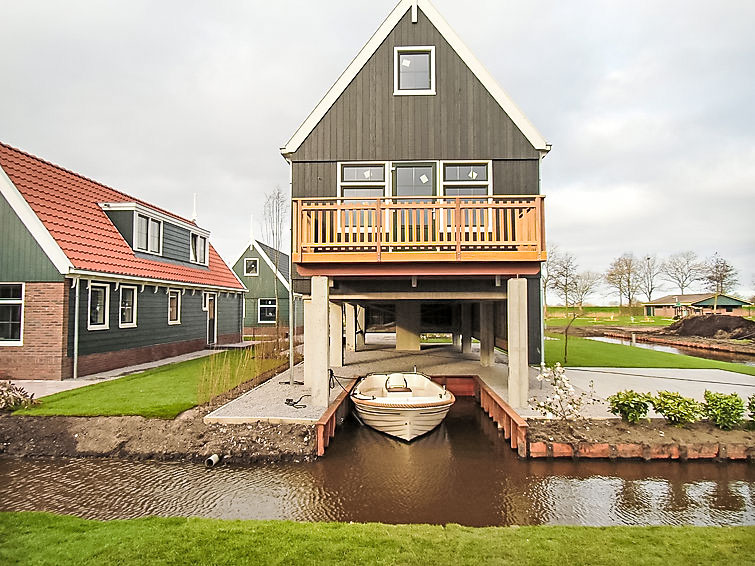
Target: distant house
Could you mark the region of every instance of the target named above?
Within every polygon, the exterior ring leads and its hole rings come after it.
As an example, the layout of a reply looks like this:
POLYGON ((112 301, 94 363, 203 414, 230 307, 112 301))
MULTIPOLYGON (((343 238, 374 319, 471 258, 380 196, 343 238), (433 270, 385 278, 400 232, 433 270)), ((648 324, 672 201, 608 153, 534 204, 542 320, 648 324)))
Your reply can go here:
MULTIPOLYGON (((244 335, 274 335, 279 328, 284 334, 288 332, 289 322, 289 271, 290 259, 288 255, 253 238, 233 266, 233 270, 247 288, 244 301, 244 335)), ((303 320, 301 309, 295 310, 296 326, 300 326, 303 320)))
POLYGON ((749 302, 728 295, 720 294, 716 297, 715 293, 706 293, 702 294, 669 295, 647 303, 643 303, 646 316, 661 316, 679 318, 692 315, 713 314, 715 305, 716 314, 725 314, 739 316, 748 316, 749 312, 742 307, 751 305, 749 302))
POLYGON ((244 286, 209 243, 210 233, 191 221, 4 144, 0 144, 0 334, 0 378, 57 380, 80 376, 203 349, 209 344, 240 341, 244 286))

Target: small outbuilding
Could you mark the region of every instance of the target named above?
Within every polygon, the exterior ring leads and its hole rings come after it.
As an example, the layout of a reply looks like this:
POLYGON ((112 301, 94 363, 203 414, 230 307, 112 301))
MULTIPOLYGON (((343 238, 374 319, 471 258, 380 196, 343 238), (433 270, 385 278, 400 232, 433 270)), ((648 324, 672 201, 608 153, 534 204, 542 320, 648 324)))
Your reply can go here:
POLYGON ((743 308, 752 304, 749 302, 729 295, 712 293, 702 293, 704 294, 669 295, 644 304, 645 316, 662 316, 672 318, 681 318, 692 315, 717 314, 740 316, 748 316, 750 311, 743 308))

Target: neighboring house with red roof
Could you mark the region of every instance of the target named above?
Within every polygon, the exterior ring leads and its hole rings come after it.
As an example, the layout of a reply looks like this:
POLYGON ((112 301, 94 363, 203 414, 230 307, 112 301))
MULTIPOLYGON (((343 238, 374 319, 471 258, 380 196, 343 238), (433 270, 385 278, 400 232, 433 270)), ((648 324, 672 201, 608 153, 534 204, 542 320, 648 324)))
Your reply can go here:
POLYGON ((4 144, 0 144, 0 378, 61 380, 203 349, 209 344, 241 341, 244 286, 209 243, 210 233, 191 221, 4 144))
POLYGON ((701 294, 669 295, 643 304, 646 316, 662 316, 676 318, 680 318, 692 315, 713 314, 720 314, 738 316, 749 316, 749 312, 742 308, 751 304, 747 301, 723 294, 705 293, 701 294))

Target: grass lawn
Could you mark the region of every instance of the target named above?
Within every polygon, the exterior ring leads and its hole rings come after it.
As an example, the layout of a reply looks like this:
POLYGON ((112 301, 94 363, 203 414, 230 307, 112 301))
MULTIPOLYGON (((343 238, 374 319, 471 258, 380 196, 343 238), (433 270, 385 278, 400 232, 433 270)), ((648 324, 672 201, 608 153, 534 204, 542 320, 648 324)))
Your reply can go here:
POLYGON ((507 564, 518 566, 612 565, 616 564, 682 566, 748 563, 755 545, 755 527, 566 527, 474 528, 451 525, 446 526, 284 522, 280 521, 229 521, 193 518, 150 518, 102 522, 42 513, 0 513, 0 563, 10 565, 106 564, 137 565, 200 564, 204 565, 273 564, 319 565, 338 564, 464 565, 507 564))
MULTIPOLYGON (((172 419, 182 412, 199 404, 198 397, 198 384, 206 372, 205 365, 217 369, 226 359, 232 368, 238 367, 249 354, 241 351, 230 351, 216 354, 212 356, 163 366, 109 381, 97 383, 76 389, 62 392, 42 398, 38 406, 17 411, 13 414, 38 415, 104 416, 139 415, 150 418, 172 419)), ((251 369, 254 373, 251 378, 283 363, 277 359, 254 360, 251 369)))
MULTIPOLYGON (((597 367, 652 367, 675 368, 717 368, 751 375, 755 375, 755 367, 746 365, 705 359, 691 356, 649 350, 637 347, 606 343, 570 336, 569 339, 568 366, 597 367)), ((546 363, 550 365, 564 361, 564 342, 563 335, 549 335, 545 342, 545 351, 546 363)))
MULTIPOLYGON (((634 317, 622 315, 615 315, 613 318, 604 316, 595 316, 587 313, 578 317, 571 326, 623 326, 628 327, 635 326, 639 327, 644 326, 658 326, 663 327, 671 324, 675 321, 671 318, 655 316, 647 317, 643 315, 634 317)), ((561 315, 553 316, 549 314, 545 321, 547 327, 561 327, 566 326, 571 319, 561 315)))

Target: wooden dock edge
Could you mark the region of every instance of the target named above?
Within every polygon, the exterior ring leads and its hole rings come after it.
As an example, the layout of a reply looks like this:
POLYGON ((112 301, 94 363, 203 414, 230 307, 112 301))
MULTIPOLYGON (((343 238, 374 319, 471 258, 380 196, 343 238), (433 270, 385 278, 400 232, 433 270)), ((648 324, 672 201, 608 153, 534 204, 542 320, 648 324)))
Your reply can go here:
POLYGON ((331 438, 335 435, 337 423, 348 415, 350 401, 348 396, 358 380, 354 379, 348 383, 334 401, 330 405, 326 411, 315 424, 315 447, 317 456, 323 456, 331 438))

